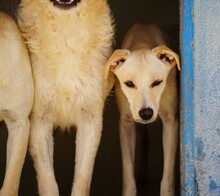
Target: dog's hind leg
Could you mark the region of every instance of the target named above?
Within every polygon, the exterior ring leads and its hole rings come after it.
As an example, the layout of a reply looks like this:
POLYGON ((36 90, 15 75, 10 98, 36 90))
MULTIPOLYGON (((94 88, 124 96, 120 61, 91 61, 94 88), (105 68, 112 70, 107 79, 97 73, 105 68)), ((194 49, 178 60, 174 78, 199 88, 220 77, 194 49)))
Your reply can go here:
POLYGON ((53 123, 48 120, 48 119, 35 116, 32 116, 31 121, 30 142, 30 152, 32 157, 34 161, 34 164, 37 174, 39 193, 42 196, 58 196, 59 192, 57 184, 55 179, 53 167, 53 134, 52 136, 53 130, 53 123))
POLYGON ((8 129, 7 152, 6 169, 5 178, 3 186, 0 192, 0 196, 14 196, 18 195, 19 183, 22 169, 26 153, 28 141, 29 133, 29 128, 30 126, 28 116, 26 118, 21 120, 19 119, 14 118, 9 118, 5 119, 6 124, 8 129))
POLYGON ((163 140, 164 160, 164 164, 163 175, 161 183, 161 188, 160 192, 161 196, 175 196, 175 167, 176 155, 178 140, 178 119, 174 115, 170 115, 168 112, 167 114, 161 115, 161 117, 163 124, 163 140))
POLYGON ((104 103, 100 103, 98 104, 94 104, 94 105, 90 107, 90 109, 82 109, 82 113, 80 119, 81 119, 78 125, 77 133, 76 138, 76 144, 75 167, 75 173, 73 185, 72 192, 71 196, 88 196, 90 191, 90 186, 92 175, 93 168, 97 151, 100 141, 102 129, 102 118, 103 108, 99 107, 104 105, 104 103), (99 109, 95 107, 98 105, 99 109), (94 109, 91 109, 93 107, 94 109))
POLYGON ((120 133, 120 140, 122 156, 123 179, 123 196, 135 196, 137 191, 136 190, 136 184, 134 174, 135 155, 136 137, 135 123, 132 117, 132 115, 130 111, 129 105, 124 95, 121 90, 122 89, 116 89, 117 100, 120 113, 119 129, 120 133))

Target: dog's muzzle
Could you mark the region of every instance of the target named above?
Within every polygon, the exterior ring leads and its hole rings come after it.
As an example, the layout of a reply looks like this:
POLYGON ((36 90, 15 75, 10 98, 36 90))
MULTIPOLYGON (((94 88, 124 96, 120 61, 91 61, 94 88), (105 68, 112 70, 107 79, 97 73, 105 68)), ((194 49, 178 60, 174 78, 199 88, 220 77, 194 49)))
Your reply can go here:
POLYGON ((77 4, 82 0, 49 0, 54 3, 52 4, 57 7, 64 8, 69 8, 77 6, 77 4))

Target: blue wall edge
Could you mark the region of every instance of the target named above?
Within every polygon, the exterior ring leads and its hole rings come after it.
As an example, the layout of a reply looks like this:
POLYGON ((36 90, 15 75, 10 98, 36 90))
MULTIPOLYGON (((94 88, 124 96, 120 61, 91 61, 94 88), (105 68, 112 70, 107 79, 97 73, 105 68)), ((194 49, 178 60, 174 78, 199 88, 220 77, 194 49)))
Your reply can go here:
POLYGON ((180 115, 181 123, 180 128, 181 158, 180 156, 181 164, 181 195, 194 196, 196 188, 196 181, 194 163, 194 105, 193 96, 194 74, 193 68, 194 63, 193 58, 193 49, 194 31, 193 14, 193 10, 194 0, 182 0, 180 5, 181 15, 180 27, 181 33, 181 56, 182 60, 181 81, 181 96, 180 115))

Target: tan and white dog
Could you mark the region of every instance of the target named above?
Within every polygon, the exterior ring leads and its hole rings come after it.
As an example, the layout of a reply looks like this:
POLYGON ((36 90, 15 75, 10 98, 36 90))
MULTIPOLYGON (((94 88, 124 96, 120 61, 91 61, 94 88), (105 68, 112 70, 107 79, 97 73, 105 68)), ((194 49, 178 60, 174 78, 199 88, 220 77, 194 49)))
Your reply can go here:
POLYGON ((175 64, 180 69, 179 56, 166 46, 166 37, 155 25, 141 25, 137 24, 131 28, 125 37, 122 45, 122 49, 116 50, 112 55, 105 67, 104 75, 107 79, 110 70, 119 78, 116 87, 116 94, 120 112, 120 136, 122 152, 123 168, 123 196, 132 196, 136 195, 136 188, 133 170, 134 168, 135 146, 135 122, 146 124, 155 121, 158 115, 161 117, 163 124, 163 137, 164 159, 164 167, 163 176, 161 184, 161 195, 166 196, 174 196, 174 183, 175 185, 174 173, 178 136, 178 97, 175 64))
POLYGON ((103 75, 104 66, 112 51, 112 46, 114 30, 112 23, 112 19, 107 0, 22 0, 18 12, 18 20, 20 28, 27 42, 29 48, 33 70, 33 74, 35 85, 35 99, 31 117, 30 148, 30 152, 32 156, 37 174, 39 194, 45 196, 58 196, 59 192, 54 173, 53 166, 53 127, 69 128, 72 126, 77 126, 76 140, 75 173, 71 196, 84 196, 89 195, 90 185, 95 157, 100 140, 102 129, 103 110, 106 97, 112 87, 114 77, 110 78, 109 81, 104 80, 103 75))
POLYGON ((29 120, 29 116, 33 102, 34 92, 33 81, 31 67, 27 49, 22 38, 16 23, 9 16, 2 12, 0 12, 0 83, 0 121, 4 120, 7 126, 8 132, 7 147, 6 170, 3 185, 0 191, 0 196, 14 196, 18 195, 18 190, 21 173, 27 149, 29 134, 29 129, 30 125, 29 120))

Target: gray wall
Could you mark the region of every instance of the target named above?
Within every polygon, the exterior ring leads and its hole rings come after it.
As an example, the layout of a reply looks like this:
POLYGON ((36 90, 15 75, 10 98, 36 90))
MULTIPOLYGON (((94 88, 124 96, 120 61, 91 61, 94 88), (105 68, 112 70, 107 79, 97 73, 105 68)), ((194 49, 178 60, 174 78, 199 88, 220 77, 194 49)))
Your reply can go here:
POLYGON ((220 120, 219 122, 220 112, 219 108, 220 102, 220 86, 219 88, 220 79, 219 75, 220 71, 220 62, 219 58, 220 50, 220 38, 219 34, 220 30, 220 0, 209 0, 205 1, 199 0, 183 0, 181 6, 183 13, 181 17, 182 21, 181 28, 182 32, 181 36, 182 46, 181 44, 182 54, 182 72, 181 76, 182 81, 181 96, 182 100, 181 107, 181 139, 182 176, 181 174, 182 184, 182 195, 194 195, 207 196, 205 195, 215 196, 220 195, 220 139, 220 120))
MULTIPOLYGON (((178 50, 178 35, 179 13, 178 0, 137 0, 133 1, 129 0, 109 0, 116 23, 116 39, 117 43, 116 47, 120 47, 122 38, 130 26, 137 22, 146 23, 156 23, 162 26, 166 32, 170 35, 173 48, 178 50)), ((104 129, 102 138, 95 165, 91 191, 91 196, 121 196, 121 158, 118 131, 118 114, 117 107, 115 103, 114 97, 110 97, 107 101, 104 117, 104 129)), ((136 165, 136 171, 138 190, 138 195, 159 195, 159 188, 162 172, 162 163, 163 159, 161 141, 161 123, 155 125, 145 126, 138 126, 137 132, 138 134, 138 139, 136 165)), ((74 170, 74 152, 75 132, 62 134, 55 130, 55 166, 56 176, 60 189, 61 196, 67 196, 70 194, 71 186, 74 170)), ((25 163, 22 175, 20 189, 20 196, 33 196, 37 195, 37 186, 32 162, 28 153, 25 163)), ((5 148, 7 135, 6 128, 3 123, 0 126, 0 185, 2 184, 5 167, 5 148)), ((0 0, 0 10, 4 10, 15 17, 15 10, 18 0, 0 0)))

